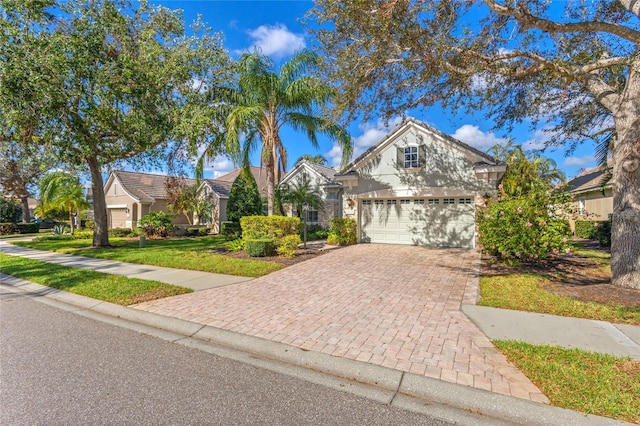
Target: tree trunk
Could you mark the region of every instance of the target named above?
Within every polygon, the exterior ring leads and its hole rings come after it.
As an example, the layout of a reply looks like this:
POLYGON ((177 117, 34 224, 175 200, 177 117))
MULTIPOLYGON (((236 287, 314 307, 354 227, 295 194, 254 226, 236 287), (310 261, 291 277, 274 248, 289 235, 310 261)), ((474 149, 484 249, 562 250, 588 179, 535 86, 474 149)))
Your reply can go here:
POLYGON ((624 103, 615 118, 616 123, 617 137, 613 151, 614 164, 613 169, 613 207, 611 259, 612 284, 618 286, 627 288, 640 289, 640 114, 638 110, 637 99, 624 103))
POLYGON ((74 224, 73 209, 71 205, 69 205, 69 209, 68 207, 69 213, 70 228, 70 232, 73 236, 74 232, 74 224))
POLYGON ((274 181, 275 177, 274 168, 277 165, 271 164, 267 164, 265 168, 266 168, 267 178, 266 188, 267 192, 267 215, 272 216, 274 212, 274 205, 275 191, 274 193, 275 185, 274 181))
POLYGON ((110 246, 108 235, 107 213, 101 168, 97 158, 93 157, 88 159, 88 163, 90 171, 92 182, 93 210, 94 210, 94 224, 93 247, 106 247, 110 246))
POLYGON ((29 223, 31 219, 30 217, 28 201, 28 197, 26 195, 25 197, 21 197, 22 209, 22 221, 25 223, 29 223))

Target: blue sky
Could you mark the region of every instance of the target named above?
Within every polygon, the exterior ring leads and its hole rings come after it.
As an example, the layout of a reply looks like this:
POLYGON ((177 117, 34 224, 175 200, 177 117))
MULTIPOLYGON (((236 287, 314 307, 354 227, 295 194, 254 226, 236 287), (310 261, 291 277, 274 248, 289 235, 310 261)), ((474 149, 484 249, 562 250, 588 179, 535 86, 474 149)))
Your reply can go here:
MULTIPOLYGON (((252 51, 256 47, 273 59, 276 64, 287 60, 298 48, 313 48, 314 41, 302 26, 301 21, 305 14, 313 5, 313 1, 297 0, 271 0, 253 1, 237 0, 233 1, 217 0, 189 1, 149 0, 153 3, 173 9, 183 9, 186 22, 191 23, 199 13, 213 30, 224 33, 224 45, 233 58, 237 58, 244 52, 252 51)), ((437 107, 427 109, 411 110, 408 114, 466 143, 484 151, 497 143, 505 141, 508 135, 528 149, 542 149, 546 138, 541 128, 533 131, 525 125, 507 134, 499 131, 491 132, 492 123, 486 122, 481 111, 473 115, 454 115, 437 107)), ((334 167, 339 165, 340 151, 329 140, 321 139, 319 151, 314 149, 304 135, 285 129, 281 135, 288 152, 288 169, 292 167, 297 158, 306 153, 324 155, 334 167)), ((545 150, 543 155, 552 158, 568 177, 576 176, 582 168, 589 168, 596 165, 593 155, 594 149, 592 142, 586 142, 568 156, 563 149, 545 150)), ((384 136, 388 131, 380 120, 367 122, 353 122, 348 129, 353 139, 355 157, 361 153, 384 136)), ((232 170, 234 166, 228 159, 221 157, 213 161, 206 177, 216 176, 232 170)), ((399 122, 399 118, 391 121, 391 127, 399 122)), ((253 159, 253 164, 258 164, 257 152, 253 159)))

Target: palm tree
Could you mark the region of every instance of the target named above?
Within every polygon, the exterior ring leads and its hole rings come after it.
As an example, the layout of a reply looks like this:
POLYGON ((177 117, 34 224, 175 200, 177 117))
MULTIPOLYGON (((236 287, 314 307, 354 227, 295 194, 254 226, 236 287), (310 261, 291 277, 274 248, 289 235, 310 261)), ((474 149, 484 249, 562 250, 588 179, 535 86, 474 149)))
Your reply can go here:
POLYGON ((68 210, 71 233, 74 233, 74 214, 80 210, 91 208, 85 197, 83 188, 78 177, 63 171, 55 171, 44 176, 39 183, 40 196, 41 200, 40 210, 44 213, 58 209, 68 210))
POLYGON ((284 125, 306 134, 312 146, 318 148, 317 134, 324 134, 341 146, 343 165, 351 157, 352 145, 350 137, 347 131, 330 120, 317 114, 318 110, 327 106, 333 95, 333 90, 308 73, 318 64, 318 56, 307 50, 298 53, 287 62, 281 66, 276 74, 273 70, 273 64, 268 57, 259 53, 246 54, 242 56, 238 64, 239 83, 237 89, 233 90, 230 99, 230 105, 225 124, 227 150, 234 155, 248 157, 248 153, 261 146, 261 164, 266 168, 267 186, 267 214, 272 216, 274 209, 275 188, 280 179, 280 174, 286 169, 287 159, 286 149, 280 135, 280 131, 284 125), (244 138, 244 144, 241 148, 240 138, 244 138))
POLYGON ((314 155, 308 154, 302 154, 304 155, 300 156, 296 162, 296 164, 301 162, 301 161, 305 160, 311 163, 317 164, 322 166, 326 166, 327 164, 327 160, 323 155, 319 154, 314 155))
POLYGON ((283 193, 282 198, 284 203, 291 204, 296 209, 298 218, 304 210, 305 204, 310 208, 316 210, 321 209, 321 198, 317 191, 311 188, 310 182, 299 181, 283 187, 283 193))

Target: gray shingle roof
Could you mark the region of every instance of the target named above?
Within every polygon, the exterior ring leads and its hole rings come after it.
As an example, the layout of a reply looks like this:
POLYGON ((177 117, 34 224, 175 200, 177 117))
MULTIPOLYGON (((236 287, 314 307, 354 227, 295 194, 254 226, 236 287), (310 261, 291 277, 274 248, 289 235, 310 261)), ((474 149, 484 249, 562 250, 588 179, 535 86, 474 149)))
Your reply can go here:
MULTIPOLYGON (((148 173, 133 172, 116 170, 113 172, 125 191, 142 202, 154 202, 157 200, 167 199, 168 196, 165 183, 168 176, 148 173)), ((186 182, 189 186, 195 184, 195 179, 186 178, 186 182)))
MULTIPOLYGON (((266 197, 267 178, 266 174, 266 170, 256 166, 250 166, 251 173, 252 173, 257 184, 259 192, 262 197, 266 197)), ((221 184, 226 182, 232 184, 238 176, 241 169, 237 169, 233 171, 217 178, 211 181, 216 181, 221 184)), ((229 185, 229 191, 231 186, 229 185)), ((228 197, 228 190, 227 195, 228 197)))
POLYGON ((572 179, 567 184, 567 189, 571 192, 579 192, 594 189, 601 189, 603 184, 606 172, 600 167, 596 167, 584 171, 579 175, 572 179))

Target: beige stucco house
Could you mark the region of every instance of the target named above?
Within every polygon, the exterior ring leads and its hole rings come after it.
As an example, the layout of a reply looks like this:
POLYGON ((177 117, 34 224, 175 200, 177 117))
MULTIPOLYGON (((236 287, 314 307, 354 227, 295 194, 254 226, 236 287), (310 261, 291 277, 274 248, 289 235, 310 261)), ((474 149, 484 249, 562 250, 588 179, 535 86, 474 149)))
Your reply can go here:
POLYGON ((567 183, 567 190, 574 196, 575 202, 575 208, 579 217, 583 220, 608 220, 613 211, 613 192, 612 185, 606 182, 606 177, 607 171, 600 167, 585 170, 567 183))
POLYGON ((335 176, 335 180, 343 185, 341 216, 355 219, 358 226, 358 241, 369 242, 469 248, 475 247, 475 208, 484 204, 486 196, 495 194, 499 180, 506 170, 506 165, 498 163, 494 158, 413 118, 407 118, 382 139, 335 176))
MULTIPOLYGON (((295 165, 283 178, 280 185, 292 185, 303 184, 308 181, 310 189, 317 193, 321 200, 321 207, 318 209, 311 209, 307 211, 307 223, 312 224, 316 224, 326 228, 329 224, 329 220, 336 217, 341 217, 342 205, 342 184, 335 181, 336 170, 313 163, 306 160, 302 160, 295 165)), ((297 215, 292 206, 288 206, 287 215, 297 215)))
MULTIPOLYGON (((134 228, 142 216, 150 212, 161 211, 169 213, 168 202, 168 195, 166 187, 166 175, 115 170, 108 177, 104 188, 109 228, 134 228)), ((226 220, 226 207, 231 186, 241 170, 237 169, 216 179, 204 179, 201 184, 204 188, 204 195, 210 197, 213 206, 211 223, 205 223, 211 226, 213 232, 219 232, 221 222, 226 220)), ((266 174, 264 170, 252 166, 251 170, 262 196, 266 193, 266 174)), ((185 225, 198 222, 197 218, 189 218, 184 214, 179 214, 172 220, 175 225, 185 225)), ((185 179, 186 185, 193 185, 197 181, 193 179, 185 179)))

